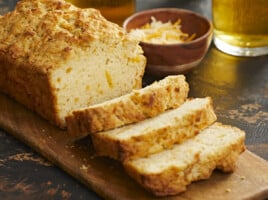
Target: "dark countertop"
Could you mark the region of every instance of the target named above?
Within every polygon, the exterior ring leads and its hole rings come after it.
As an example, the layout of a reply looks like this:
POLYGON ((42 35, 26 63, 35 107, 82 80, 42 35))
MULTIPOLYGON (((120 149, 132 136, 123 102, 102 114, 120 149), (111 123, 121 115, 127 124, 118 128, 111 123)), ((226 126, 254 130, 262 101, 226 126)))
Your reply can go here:
MULTIPOLYGON (((217 50, 212 44, 205 58, 200 65, 186 76, 190 86, 190 96, 197 97, 211 96, 213 100, 216 113, 220 122, 236 126, 246 131, 246 144, 248 149, 268 161, 268 56, 264 56, 252 58, 236 57, 227 55, 217 50)), ((13 137, 8 133, 0 128, 0 199, 53 199, 57 200, 66 199, 102 199, 93 192, 64 172, 41 157, 31 149, 13 137)), ((161 0, 137 0, 137 10, 141 10, 156 7, 178 7, 192 9, 210 18, 210 0, 171 0, 167 1, 161 0)), ((5 1, 0 0, 0 13, 2 14, 14 7, 16 1, 12 0, 5 1)))

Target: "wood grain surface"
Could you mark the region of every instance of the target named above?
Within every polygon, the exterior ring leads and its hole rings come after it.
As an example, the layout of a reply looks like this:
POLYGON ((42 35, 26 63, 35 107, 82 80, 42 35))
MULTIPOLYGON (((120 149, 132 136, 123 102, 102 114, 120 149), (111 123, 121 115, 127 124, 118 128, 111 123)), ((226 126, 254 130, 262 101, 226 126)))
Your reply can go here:
MULTIPOLYGON (((63 131, 49 124, 38 116, 4 95, 0 94, 0 127, 25 143, 40 154, 69 174, 96 192, 105 199, 158 199, 147 192, 126 175, 123 168, 118 162, 105 158, 95 157, 89 138, 74 143, 72 139, 63 131)), ((239 158, 237 169, 233 174, 225 174, 215 171, 210 179, 193 183, 188 187, 187 191, 179 195, 163 198, 172 200, 193 199, 237 199, 263 199, 268 196, 268 162, 257 156, 249 151, 245 151, 239 158)))

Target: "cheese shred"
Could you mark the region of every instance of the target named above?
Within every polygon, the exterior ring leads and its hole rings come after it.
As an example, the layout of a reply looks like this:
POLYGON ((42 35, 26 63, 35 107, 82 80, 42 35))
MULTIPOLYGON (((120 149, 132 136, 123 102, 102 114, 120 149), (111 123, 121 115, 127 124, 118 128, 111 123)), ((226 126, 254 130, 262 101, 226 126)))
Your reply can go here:
POLYGON ((172 23, 171 21, 164 23, 155 19, 155 17, 151 17, 151 23, 148 23, 138 29, 134 29, 129 32, 130 36, 144 42, 156 44, 171 44, 187 42, 193 40, 196 36, 196 34, 188 35, 190 34, 182 32, 181 27, 181 21, 179 18, 176 22, 172 23))

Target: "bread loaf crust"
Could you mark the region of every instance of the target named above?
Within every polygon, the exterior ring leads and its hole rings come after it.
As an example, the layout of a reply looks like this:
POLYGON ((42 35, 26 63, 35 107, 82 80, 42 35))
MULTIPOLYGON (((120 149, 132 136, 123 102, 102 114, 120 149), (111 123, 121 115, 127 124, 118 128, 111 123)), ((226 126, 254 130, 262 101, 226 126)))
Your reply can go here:
POLYGON ((40 71, 34 68, 29 68, 29 66, 19 65, 15 64, 10 67, 10 62, 6 59, 2 57, 0 60, 1 65, 0 66, 0 91, 5 93, 11 96, 19 102, 23 104, 32 110, 38 110, 39 114, 44 117, 49 119, 52 122, 58 120, 55 111, 56 100, 54 95, 50 92, 53 90, 50 85, 48 77, 40 71))
POLYGON ((0 91, 7 94, 59 127, 65 128, 65 118, 69 112, 76 109, 105 101, 128 93, 134 89, 141 88, 146 61, 138 41, 129 38, 122 28, 102 17, 99 11, 94 9, 80 9, 62 0, 23 0, 18 2, 15 10, 0 17, 0 91))
POLYGON ((169 76, 142 89, 132 91, 131 93, 103 103, 74 111, 70 115, 66 117, 67 129, 70 134, 78 137, 82 137, 92 133, 108 130, 132 123, 144 120, 144 119, 153 117, 166 110, 178 107, 186 100, 189 90, 189 85, 185 80, 185 76, 181 75, 169 76))
POLYGON ((91 134, 94 148, 97 154, 101 156, 107 156, 123 162, 134 158, 147 156, 151 154, 159 152, 172 147, 175 143, 181 143, 187 139, 193 137, 199 133, 199 131, 205 128, 217 120, 217 118, 214 112, 212 101, 210 97, 204 98, 197 98, 190 101, 190 100, 174 110, 167 111, 153 118, 142 121, 135 124, 126 126, 109 131, 91 134), (193 104, 197 105, 192 109, 193 104))

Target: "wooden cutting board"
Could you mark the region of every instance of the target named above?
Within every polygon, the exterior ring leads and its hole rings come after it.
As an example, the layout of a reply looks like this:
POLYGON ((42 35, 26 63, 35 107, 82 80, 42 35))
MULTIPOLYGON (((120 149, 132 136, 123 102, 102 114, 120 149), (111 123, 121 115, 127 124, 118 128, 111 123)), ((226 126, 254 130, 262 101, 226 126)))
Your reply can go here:
MULTIPOLYGON (((75 143, 65 132, 56 128, 38 116, 4 95, 0 94, 0 127, 25 143, 56 165, 106 199, 120 200, 127 199, 133 199, 146 200, 158 199, 147 192, 126 175, 122 167, 118 162, 105 158, 95 157, 90 141, 90 139, 85 139, 75 143)), ((261 199, 268 198, 268 162, 248 151, 246 151, 239 157, 237 169, 233 174, 224 174, 215 170, 210 179, 193 183, 189 186, 186 192, 176 196, 166 197, 160 199, 175 200, 183 200, 188 199, 195 200, 199 199, 214 200, 223 200, 261 199)))

